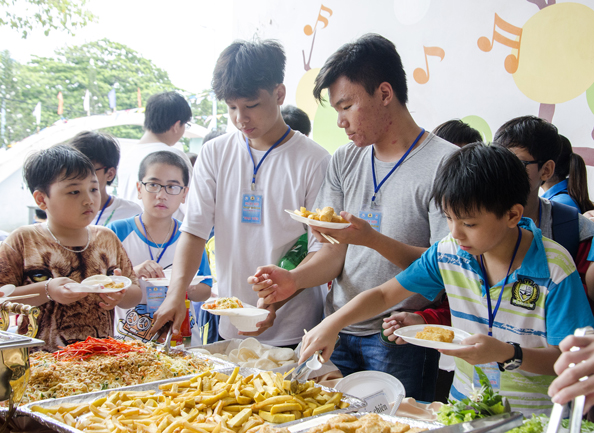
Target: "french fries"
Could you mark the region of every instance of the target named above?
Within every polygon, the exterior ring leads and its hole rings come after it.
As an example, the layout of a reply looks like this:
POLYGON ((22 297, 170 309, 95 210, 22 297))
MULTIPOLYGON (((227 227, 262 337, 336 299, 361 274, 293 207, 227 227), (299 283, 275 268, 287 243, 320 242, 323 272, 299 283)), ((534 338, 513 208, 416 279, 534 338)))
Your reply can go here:
POLYGON ((294 211, 295 214, 306 218, 315 220, 319 221, 339 223, 349 223, 339 215, 335 213, 335 210, 331 207, 327 206, 322 209, 317 208, 315 212, 309 211, 304 207, 300 207, 300 209, 294 211))
POLYGON ((63 423, 85 432, 98 433, 252 433, 266 421, 272 423, 283 423, 349 406, 342 400, 342 393, 329 393, 318 387, 311 381, 299 385, 298 393, 290 394, 290 382, 281 373, 263 372, 246 377, 240 376, 238 367, 229 375, 208 370, 187 380, 159 385, 160 395, 153 391, 136 392, 132 391, 113 391, 107 396, 88 403, 63 405, 47 408, 33 405, 32 410, 49 416, 63 423))

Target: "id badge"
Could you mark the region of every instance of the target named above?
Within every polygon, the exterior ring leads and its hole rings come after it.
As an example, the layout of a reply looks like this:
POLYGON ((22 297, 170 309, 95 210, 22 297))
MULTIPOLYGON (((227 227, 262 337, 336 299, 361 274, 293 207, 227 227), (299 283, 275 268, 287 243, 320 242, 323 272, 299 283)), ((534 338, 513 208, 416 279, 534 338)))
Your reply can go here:
POLYGON ((365 208, 360 211, 358 217, 368 222, 376 231, 381 232, 381 225, 382 213, 380 208, 376 206, 372 208, 365 208))
POLYGON ((260 191, 254 191, 248 190, 242 192, 241 197, 242 212, 241 213, 241 223, 258 224, 262 224, 262 210, 263 196, 260 191))
MULTIPOLYGON (((500 390, 501 380, 501 372, 496 362, 492 362, 492 363, 476 365, 476 367, 479 367, 488 378, 494 390, 500 390)), ((473 382, 474 386, 480 388, 481 386, 479 378, 477 372, 473 368, 473 382)))
POLYGON ((165 299, 167 292, 167 286, 146 286, 147 300, 147 311, 152 319, 154 312, 156 312, 161 305, 165 299))

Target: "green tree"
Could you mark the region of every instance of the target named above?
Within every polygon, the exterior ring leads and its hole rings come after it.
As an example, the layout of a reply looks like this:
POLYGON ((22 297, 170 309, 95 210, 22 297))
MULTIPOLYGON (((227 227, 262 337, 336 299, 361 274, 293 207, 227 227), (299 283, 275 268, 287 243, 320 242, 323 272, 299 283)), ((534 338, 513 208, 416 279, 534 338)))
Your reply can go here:
POLYGON ((0 0, 0 26, 9 26, 16 31, 20 31, 23 39, 26 39, 30 31, 36 28, 42 28, 46 36, 53 30, 61 29, 66 31, 71 34, 74 34, 74 30, 85 26, 90 22, 95 21, 96 17, 89 11, 85 7, 88 0, 0 0))

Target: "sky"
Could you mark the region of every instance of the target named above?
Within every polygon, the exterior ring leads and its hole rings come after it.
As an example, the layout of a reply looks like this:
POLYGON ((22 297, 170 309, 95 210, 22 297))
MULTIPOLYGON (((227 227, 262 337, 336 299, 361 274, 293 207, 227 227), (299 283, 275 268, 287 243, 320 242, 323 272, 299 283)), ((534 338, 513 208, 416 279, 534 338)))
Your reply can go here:
POLYGON ((63 31, 51 31, 47 37, 39 30, 32 32, 26 39, 22 39, 20 32, 4 27, 0 27, 0 50, 9 50, 12 58, 21 63, 25 63, 34 55, 49 57, 53 55, 55 49, 67 46, 75 46, 105 38, 128 46, 167 72, 174 85, 185 90, 197 93, 209 88, 213 69, 220 52, 232 42, 232 0, 89 0, 86 7, 97 16, 96 22, 78 30, 74 37, 63 31))

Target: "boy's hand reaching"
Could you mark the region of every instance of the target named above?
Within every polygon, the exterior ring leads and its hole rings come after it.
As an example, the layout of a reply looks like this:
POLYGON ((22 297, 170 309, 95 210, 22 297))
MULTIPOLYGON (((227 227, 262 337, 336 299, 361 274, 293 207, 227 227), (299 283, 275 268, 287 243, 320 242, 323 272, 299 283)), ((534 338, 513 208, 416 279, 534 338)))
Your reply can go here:
POLYGON ((344 211, 340 212, 340 216, 350 223, 352 224, 348 227, 343 229, 333 229, 311 226, 312 232, 318 241, 322 243, 328 243, 328 241, 319 234, 322 233, 331 236, 343 244, 347 244, 367 246, 373 242, 373 236, 377 233, 368 222, 349 213, 344 211))
POLYGON ((383 330, 383 335, 387 337, 389 341, 395 341, 396 344, 408 344, 403 339, 394 335, 394 331, 405 326, 420 325, 425 324, 424 319, 418 314, 406 312, 393 312, 391 316, 383 319, 384 323, 382 325, 383 330))
POLYGON ((256 274, 248 278, 248 283, 253 285, 253 290, 257 292, 259 297, 263 299, 265 304, 271 304, 285 300, 294 294, 298 289, 293 275, 288 271, 277 266, 269 265, 270 266, 258 267, 256 274))
POLYGON ((165 278, 165 275, 163 271, 163 267, 153 260, 148 260, 134 267, 134 271, 138 278, 165 278))
POLYGON ((52 300, 60 304, 67 305, 78 301, 82 299, 88 295, 88 293, 82 293, 74 292, 63 286, 67 284, 77 284, 77 282, 69 278, 65 277, 59 277, 51 280, 48 284, 47 288, 47 292, 52 300))
POLYGON ((483 334, 475 334, 464 339, 461 343, 463 345, 472 345, 472 347, 450 350, 439 350, 440 353, 460 358, 473 365, 484 364, 494 362, 504 362, 510 359, 514 356, 514 349, 512 345, 501 341, 483 334))
POLYGON ((325 320, 311 330, 303 337, 299 362, 300 364, 304 362, 317 351, 320 350, 324 362, 329 360, 334 350, 339 330, 334 330, 325 320))

